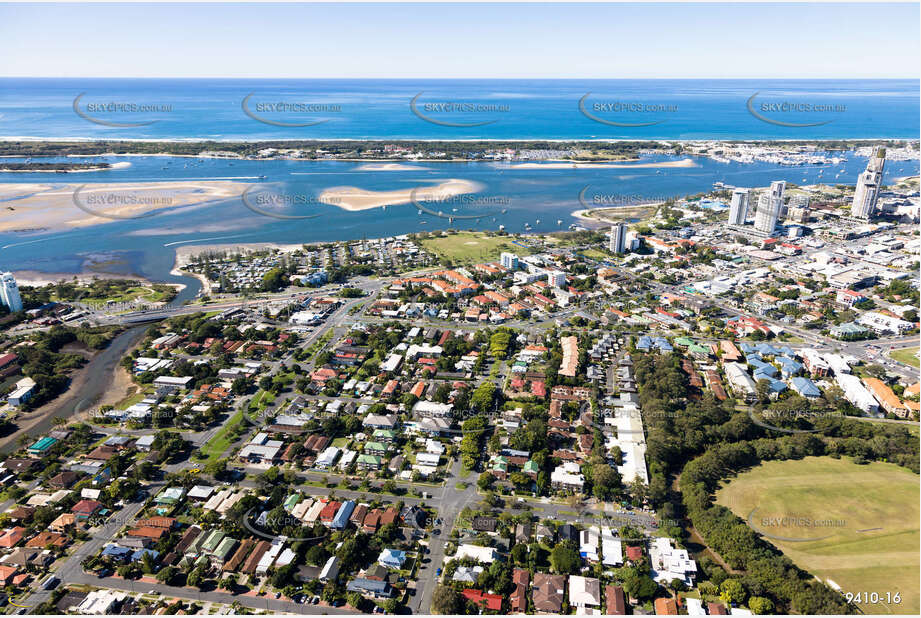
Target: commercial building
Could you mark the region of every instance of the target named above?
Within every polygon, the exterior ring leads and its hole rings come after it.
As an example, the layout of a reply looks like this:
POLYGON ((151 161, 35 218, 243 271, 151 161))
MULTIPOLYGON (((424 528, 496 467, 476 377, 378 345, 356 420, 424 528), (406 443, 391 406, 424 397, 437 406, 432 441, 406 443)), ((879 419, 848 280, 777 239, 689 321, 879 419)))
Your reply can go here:
POLYGON ((860 219, 869 220, 875 212, 878 199, 884 171, 886 152, 885 148, 875 147, 870 157, 865 171, 858 177, 851 209, 851 216, 860 219))
POLYGON ((731 200, 728 223, 732 225, 740 226, 745 224, 748 213, 750 197, 750 190, 746 188, 736 188, 733 192, 731 200))
POLYGON ((754 231, 760 235, 770 236, 774 233, 777 222, 781 214, 783 209, 785 185, 785 181, 773 181, 771 185, 770 189, 760 194, 757 209, 755 215, 754 231))
POLYGON ((509 270, 517 270, 519 266, 519 259, 517 255, 506 252, 502 252, 500 258, 500 262, 503 267, 509 270))
POLYGON ((879 406, 876 400, 866 388, 858 377, 850 374, 836 373, 835 380, 838 385, 841 389, 846 399, 853 405, 867 414, 877 414, 879 410, 879 406))
POLYGON ((609 240, 609 249, 612 253, 619 254, 625 253, 626 243, 627 228, 626 224, 621 222, 611 226, 609 240))

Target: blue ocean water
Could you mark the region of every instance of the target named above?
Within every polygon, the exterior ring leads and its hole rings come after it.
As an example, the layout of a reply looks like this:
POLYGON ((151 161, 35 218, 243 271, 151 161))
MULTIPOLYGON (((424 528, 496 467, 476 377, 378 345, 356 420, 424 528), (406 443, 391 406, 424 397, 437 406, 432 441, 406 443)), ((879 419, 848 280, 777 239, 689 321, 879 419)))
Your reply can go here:
POLYGON ((918 138, 919 132, 919 80, 302 80, 280 79, 39 79, 5 78, 0 79, 0 137, 247 140, 286 139, 794 139, 918 138))

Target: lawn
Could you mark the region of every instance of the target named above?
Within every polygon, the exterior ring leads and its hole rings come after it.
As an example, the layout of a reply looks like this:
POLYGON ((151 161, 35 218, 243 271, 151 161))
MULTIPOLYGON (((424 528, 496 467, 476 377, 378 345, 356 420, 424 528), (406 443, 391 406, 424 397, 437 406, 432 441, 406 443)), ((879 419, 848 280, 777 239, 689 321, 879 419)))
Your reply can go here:
POLYGON ((889 463, 855 464, 848 458, 809 457, 802 460, 770 461, 740 475, 717 491, 717 502, 728 507, 794 561, 797 565, 829 583, 833 582, 844 592, 901 593, 901 604, 888 607, 882 603, 874 605, 859 604, 864 613, 883 614, 892 613, 917 615, 919 608, 919 515, 919 478, 905 469, 889 463))
POLYGON ((231 429, 243 420, 243 413, 242 410, 234 414, 208 442, 202 446, 199 452, 201 456, 205 458, 202 462, 202 468, 210 462, 219 459, 230 446, 233 442, 233 435, 231 429))
POLYGON ((907 365, 917 367, 921 366, 918 355, 918 348, 914 347, 910 347, 908 348, 896 349, 889 353, 890 357, 899 362, 907 365))
POLYGON ((426 250, 439 256, 448 259, 457 264, 469 264, 483 262, 498 261, 501 252, 510 252, 519 255, 529 255, 532 251, 527 247, 513 244, 513 238, 508 236, 491 236, 484 233, 470 232, 459 232, 444 237, 438 236, 430 237, 421 241, 426 250))
POLYGON ((608 261, 612 260, 612 256, 598 249, 591 248, 589 249, 585 249, 580 252, 583 255, 588 258, 604 261, 608 261))

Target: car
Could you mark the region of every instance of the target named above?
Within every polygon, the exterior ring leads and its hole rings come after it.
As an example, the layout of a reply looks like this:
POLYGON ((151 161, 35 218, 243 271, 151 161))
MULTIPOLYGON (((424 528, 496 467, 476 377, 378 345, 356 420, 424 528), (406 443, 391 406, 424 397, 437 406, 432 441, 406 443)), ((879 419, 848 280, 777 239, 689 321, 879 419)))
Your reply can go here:
POLYGON ((441 576, 443 571, 443 570, 440 566, 436 571, 436 576, 441 576))
POLYGON ((275 598, 278 599, 281 597, 281 593, 280 592, 276 592, 275 594, 275 598))
POLYGON ((311 603, 315 605, 319 603, 320 599, 321 598, 317 595, 316 595, 311 599, 311 603))

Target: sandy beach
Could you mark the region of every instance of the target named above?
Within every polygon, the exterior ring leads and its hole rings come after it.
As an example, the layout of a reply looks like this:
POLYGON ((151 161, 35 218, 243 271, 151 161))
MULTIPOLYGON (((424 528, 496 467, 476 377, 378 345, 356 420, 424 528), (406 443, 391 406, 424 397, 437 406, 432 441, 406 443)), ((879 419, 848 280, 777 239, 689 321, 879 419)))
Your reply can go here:
POLYGON ((0 211, 0 232, 25 231, 46 231, 86 227, 111 222, 110 218, 91 215, 89 211, 120 218, 140 217, 154 211, 195 205, 240 195, 245 187, 243 183, 227 181, 170 182, 130 183, 102 183, 83 186, 76 184, 20 183, 0 184, 0 199, 5 200, 0 211))
POLYGON ((55 284, 62 281, 71 282, 75 280, 79 283, 84 284, 97 280, 135 280, 147 284, 152 283, 145 278, 133 275, 118 274, 101 272, 61 273, 51 273, 29 270, 20 270, 13 273, 19 286, 42 287, 49 284, 55 284))
POLYGON ((425 167, 405 164, 401 163, 369 163, 355 167, 356 171, 420 171, 430 169, 425 167))
POLYGON ((568 162, 542 163, 528 163, 514 164, 508 167, 512 169, 600 169, 608 168, 613 169, 667 168, 683 168, 696 167, 697 165, 691 158, 681 159, 682 160, 644 163, 627 164, 609 163, 590 163, 568 162))
POLYGON ((385 206, 411 203, 414 199, 420 201, 428 201, 445 200, 455 196, 477 192, 482 189, 482 185, 471 181, 459 179, 450 179, 435 186, 410 188, 391 191, 373 191, 350 186, 334 187, 324 190, 319 197, 319 201, 339 207, 350 212, 356 212, 385 206))

